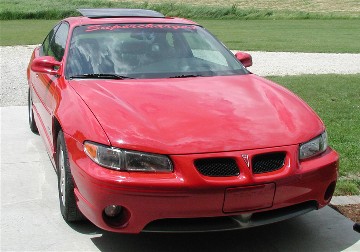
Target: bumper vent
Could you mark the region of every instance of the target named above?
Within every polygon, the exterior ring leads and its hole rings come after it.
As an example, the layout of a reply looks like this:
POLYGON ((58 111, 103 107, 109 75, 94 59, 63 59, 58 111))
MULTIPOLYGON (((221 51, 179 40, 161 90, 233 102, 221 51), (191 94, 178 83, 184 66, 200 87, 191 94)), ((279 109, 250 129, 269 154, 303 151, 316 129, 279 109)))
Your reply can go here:
POLYGON ((207 159, 201 159, 195 160, 194 164, 197 169, 202 175, 216 177, 220 177, 235 176, 239 175, 239 169, 234 159, 228 158, 209 158, 207 159))
POLYGON ((270 172, 275 171, 283 167, 284 166, 285 158, 286 154, 283 152, 278 152, 276 153, 272 153, 257 155, 253 157, 252 162, 252 170, 254 174, 258 174, 270 172))

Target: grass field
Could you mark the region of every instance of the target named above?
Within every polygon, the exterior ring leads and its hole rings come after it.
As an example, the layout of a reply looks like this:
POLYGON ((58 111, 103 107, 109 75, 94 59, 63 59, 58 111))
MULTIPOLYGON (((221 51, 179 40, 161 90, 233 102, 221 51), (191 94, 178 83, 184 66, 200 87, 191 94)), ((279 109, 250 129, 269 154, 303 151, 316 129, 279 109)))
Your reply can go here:
POLYGON ((51 29, 59 20, 12 20, 10 21, 0 21, 1 32, 0 41, 0 46, 9 45, 23 45, 40 44, 44 39, 51 29))
POLYGON ((309 104, 318 114, 322 119, 327 127, 330 146, 339 152, 340 156, 340 177, 337 186, 336 195, 355 194, 360 194, 360 171, 359 167, 360 161, 360 87, 360 74, 356 75, 311 75, 278 77, 271 77, 269 78, 281 84, 294 92, 309 104))
MULTIPOLYGON (((281 20, 196 20, 213 33, 231 49, 249 51, 282 51, 315 52, 350 53, 360 53, 360 29, 359 20, 289 20, 285 21, 281 20)), ((44 38, 50 29, 56 24, 57 20, 9 20, 7 21, 0 21, 1 31, 0 45, 17 45, 36 44, 41 43, 44 38)))
POLYGON ((198 18, 205 19, 332 19, 336 18, 347 19, 355 18, 360 20, 360 8, 358 0, 347 0, 343 1, 331 0, 308 0, 304 1, 288 0, 232 0, 228 1, 222 0, 217 1, 213 0, 201 0, 194 2, 188 0, 182 1, 178 0, 172 1, 150 0, 151 1, 135 0, 131 1, 103 0, 64 0, 60 1, 44 0, 2 0, 0 3, 0 20, 19 19, 59 19, 71 15, 78 15, 75 8, 145 8, 159 11, 168 16, 180 16, 194 19, 198 18))
POLYGON ((310 52, 325 52, 348 53, 360 53, 360 22, 357 20, 289 20, 285 21, 281 20, 209 20, 197 20, 200 24, 207 28, 213 33, 231 49, 237 49, 254 51, 258 50, 263 51, 287 51, 310 52))

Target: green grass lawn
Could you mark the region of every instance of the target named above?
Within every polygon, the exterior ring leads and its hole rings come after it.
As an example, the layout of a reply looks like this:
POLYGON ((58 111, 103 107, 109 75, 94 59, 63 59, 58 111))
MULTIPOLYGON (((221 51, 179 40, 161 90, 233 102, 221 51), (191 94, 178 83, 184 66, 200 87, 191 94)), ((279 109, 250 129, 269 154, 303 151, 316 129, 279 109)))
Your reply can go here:
POLYGON ((322 119, 326 125, 329 138, 329 145, 335 149, 340 155, 340 177, 337 186, 336 195, 355 194, 360 194, 360 121, 360 74, 356 75, 307 75, 299 76, 269 77, 274 81, 281 84, 294 92, 309 104, 318 114, 322 119))
POLYGON ((0 41, 0 46, 9 45, 23 45, 38 44, 42 43, 45 37, 52 28, 59 21, 55 20, 13 20, 9 21, 0 21, 0 34, 1 32, 0 41))
MULTIPOLYGON (((255 50, 264 51, 283 51, 316 52, 351 53, 360 53, 360 29, 359 20, 254 20, 198 20, 198 22, 213 33, 231 49, 249 51, 255 50)), ((48 32, 56 23, 57 20, 12 20, 8 21, 0 21, 1 33, 0 45, 15 45, 36 44, 41 43, 48 32)))
POLYGON ((247 51, 284 51, 297 52, 325 52, 348 53, 360 53, 360 22, 356 20, 265 20, 198 20, 198 22, 209 30, 215 35, 231 49, 239 49, 247 51))

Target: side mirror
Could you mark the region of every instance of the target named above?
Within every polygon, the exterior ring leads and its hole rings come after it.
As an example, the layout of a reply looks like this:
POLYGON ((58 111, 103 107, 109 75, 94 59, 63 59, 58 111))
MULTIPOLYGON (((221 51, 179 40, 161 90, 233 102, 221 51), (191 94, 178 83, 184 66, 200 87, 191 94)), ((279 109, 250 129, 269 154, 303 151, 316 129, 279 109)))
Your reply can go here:
POLYGON ((252 56, 250 54, 243 52, 237 52, 235 55, 236 58, 246 67, 248 67, 252 66, 252 56))
POLYGON ((43 56, 33 60, 31 64, 31 70, 35 72, 43 73, 53 75, 57 75, 59 74, 59 70, 61 63, 55 60, 55 58, 51 56, 43 56))

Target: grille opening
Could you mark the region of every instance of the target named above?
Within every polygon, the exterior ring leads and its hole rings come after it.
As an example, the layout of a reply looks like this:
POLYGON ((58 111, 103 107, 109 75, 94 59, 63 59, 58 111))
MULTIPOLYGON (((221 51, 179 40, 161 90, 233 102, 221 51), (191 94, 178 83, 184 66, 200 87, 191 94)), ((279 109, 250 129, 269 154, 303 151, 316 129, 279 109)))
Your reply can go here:
POLYGON ((231 158, 208 158, 206 159, 199 159, 194 161, 194 164, 197 169, 201 174, 206 176, 221 177, 233 176, 237 176, 240 174, 239 169, 237 165, 235 160, 231 158))
POLYGON ((253 157, 252 162, 252 170, 254 174, 258 174, 270 172, 275 171, 283 167, 285 162, 285 158, 286 154, 283 152, 277 152, 275 153, 270 153, 257 155, 253 157))

